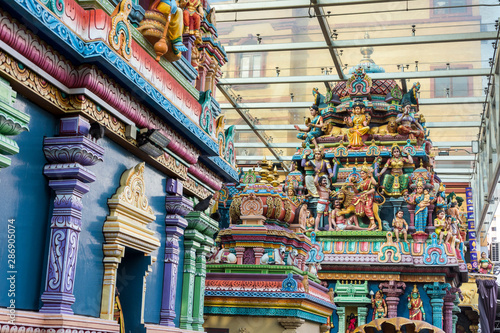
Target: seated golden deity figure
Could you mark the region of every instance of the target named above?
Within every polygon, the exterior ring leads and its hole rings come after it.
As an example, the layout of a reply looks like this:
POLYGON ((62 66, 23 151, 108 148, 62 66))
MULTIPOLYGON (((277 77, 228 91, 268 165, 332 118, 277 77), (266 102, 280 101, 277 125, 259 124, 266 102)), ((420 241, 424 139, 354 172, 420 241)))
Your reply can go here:
POLYGON ((351 117, 345 117, 344 120, 345 124, 350 128, 347 133, 349 142, 349 147, 354 148, 358 148, 364 146, 364 143, 362 139, 363 135, 367 134, 370 129, 368 125, 371 119, 369 115, 364 115, 365 107, 364 103, 357 101, 359 102, 354 103, 351 117))

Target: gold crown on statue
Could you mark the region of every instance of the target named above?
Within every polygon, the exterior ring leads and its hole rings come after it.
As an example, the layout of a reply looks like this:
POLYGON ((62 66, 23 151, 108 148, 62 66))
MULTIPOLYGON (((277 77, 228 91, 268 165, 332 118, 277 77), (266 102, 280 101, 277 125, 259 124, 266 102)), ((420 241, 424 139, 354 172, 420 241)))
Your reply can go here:
POLYGON ((362 171, 366 173, 370 174, 372 171, 371 167, 366 164, 366 161, 363 165, 363 168, 362 166, 361 171, 362 171))
POLYGON ((419 292, 416 284, 415 283, 412 291, 412 293, 418 293, 419 292))
POLYGON ((419 187, 424 187, 424 182, 422 178, 419 178, 417 181, 416 186, 419 187))

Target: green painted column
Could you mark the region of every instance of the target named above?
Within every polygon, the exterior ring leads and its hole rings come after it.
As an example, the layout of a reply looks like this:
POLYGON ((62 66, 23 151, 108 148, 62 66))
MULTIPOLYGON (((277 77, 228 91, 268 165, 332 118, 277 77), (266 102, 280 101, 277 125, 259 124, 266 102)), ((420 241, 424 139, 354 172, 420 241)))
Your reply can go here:
POLYGON ((184 281, 188 280, 190 290, 186 292, 186 297, 184 294, 184 285, 183 288, 182 309, 184 309, 184 303, 186 303, 186 307, 190 307, 190 315, 188 315, 188 309, 186 309, 186 323, 190 326, 183 326, 183 313, 181 310, 181 328, 187 328, 196 331, 203 332, 204 299, 205 291, 206 267, 206 258, 211 248, 214 244, 213 236, 218 230, 218 222, 210 218, 202 212, 191 212, 185 217, 189 224, 185 233, 185 239, 195 240, 198 244, 194 257, 191 262, 192 266, 188 269, 193 271, 189 278, 185 277, 184 281))
POLYGON ((209 252, 210 247, 204 244, 197 253, 196 264, 196 269, 194 285, 193 315, 193 322, 192 329, 195 331, 204 332, 203 325, 204 321, 203 317, 204 311, 204 298, 205 290, 206 268, 206 257, 209 252))
POLYGON ((185 232, 184 249, 184 259, 183 278, 182 301, 181 305, 180 328, 185 329, 192 330, 193 316, 194 283, 195 282, 196 266, 196 252, 201 246, 198 237, 196 237, 198 233, 194 230, 189 230, 185 232))
POLYGON ((358 308, 358 326, 360 326, 366 324, 366 319, 368 312, 368 308, 365 306, 361 306, 359 307, 358 308))
POLYGON ((28 131, 28 124, 30 120, 30 116, 21 111, 16 110, 13 106, 16 99, 17 93, 10 86, 9 82, 0 77, 0 169, 5 168, 11 165, 11 159, 4 155, 14 155, 19 153, 19 147, 15 141, 10 138, 10 136, 14 136, 19 134, 24 131, 28 131))
POLYGON ((339 318, 339 320, 338 333, 345 333, 345 325, 346 321, 345 312, 345 307, 337 307, 337 314, 339 318))

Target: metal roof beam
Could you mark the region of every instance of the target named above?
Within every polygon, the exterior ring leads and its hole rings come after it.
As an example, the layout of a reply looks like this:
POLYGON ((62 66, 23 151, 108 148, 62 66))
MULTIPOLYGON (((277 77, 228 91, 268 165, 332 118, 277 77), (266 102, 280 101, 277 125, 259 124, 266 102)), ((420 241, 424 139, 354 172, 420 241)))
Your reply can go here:
MULTIPOLYGON (((263 102, 265 103, 239 103, 239 107, 246 109, 296 109, 309 108, 313 102, 281 102, 269 103, 263 102)), ((419 99, 419 105, 431 105, 454 104, 482 104, 484 101, 484 97, 458 97, 454 98, 453 97, 449 98, 441 98, 423 99, 419 99)), ((231 104, 227 103, 220 104, 221 109, 225 110, 230 109, 234 109, 231 104)))
MULTIPOLYGON (((333 39, 331 35, 331 30, 326 16, 325 15, 323 7, 319 4, 319 0, 310 0, 312 5, 313 5, 315 14, 317 18, 324 38, 326 43, 335 68, 339 78, 346 79, 344 74, 342 70, 342 64, 339 56, 334 45, 333 39)), ((330 90, 331 88, 329 83, 325 82, 327 89, 330 90)))
MULTIPOLYGON (((235 125, 235 129, 239 131, 254 131, 252 130, 261 131, 276 131, 291 130, 296 131, 293 124, 275 124, 271 125, 254 125, 251 127, 248 125, 235 125)), ((466 127, 478 127, 481 125, 480 121, 468 121, 466 122, 426 122, 426 126, 429 130, 429 128, 437 128, 466 127)), ((301 123, 296 125, 304 127, 301 123)))
MULTIPOLYGON (((278 10, 289 9, 306 8, 310 6, 310 0, 284 0, 282 1, 271 1, 257 2, 221 4, 215 3, 211 5, 216 9, 216 13, 230 13, 237 12, 260 11, 278 10)), ((380 3, 398 2, 401 0, 317 0, 318 5, 325 6, 359 5, 366 5, 380 3)))
MULTIPOLYGON (((486 76, 490 73, 488 68, 480 68, 476 69, 455 69, 435 71, 403 72, 381 73, 370 73, 371 80, 394 79, 392 80, 411 79, 440 78, 445 77, 463 77, 486 76)), ((309 76, 289 76, 269 77, 247 78, 232 78, 220 79, 218 85, 240 85, 263 84, 277 84, 312 83, 335 82, 344 81, 336 75, 313 75, 309 76)))
POLYGON ((425 44, 435 43, 462 42, 488 40, 495 40, 497 36, 496 31, 488 31, 484 32, 479 32, 435 35, 377 38, 360 39, 338 40, 330 40, 331 46, 326 42, 311 42, 289 43, 262 44, 250 45, 233 45, 225 46, 225 52, 230 53, 261 52, 286 51, 307 50, 316 49, 339 48, 353 48, 368 47, 395 46, 425 44))

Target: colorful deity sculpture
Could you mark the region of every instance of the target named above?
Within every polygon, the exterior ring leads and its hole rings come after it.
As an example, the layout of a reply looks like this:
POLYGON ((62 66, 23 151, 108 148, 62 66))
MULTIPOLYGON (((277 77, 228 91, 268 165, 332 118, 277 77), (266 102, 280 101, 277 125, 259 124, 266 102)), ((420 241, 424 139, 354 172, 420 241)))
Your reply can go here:
POLYGON ((408 101, 404 106, 403 113, 398 115, 396 121, 398 125, 398 133, 404 135, 409 135, 410 139, 416 139, 423 140, 425 136, 424 130, 422 126, 411 114, 411 105, 408 101))
POLYGON ((318 231, 319 222, 323 216, 328 216, 329 212, 329 207, 330 201, 329 203, 330 191, 327 185, 327 180, 325 176, 319 177, 319 172, 316 172, 314 180, 315 187, 316 186, 319 197, 317 204, 315 224, 315 231, 318 231))
POLYGON ((424 194, 424 188, 425 188, 423 180, 419 179, 416 185, 416 192, 410 195, 405 195, 404 199, 408 204, 415 205, 419 207, 418 213, 415 213, 415 226, 416 232, 425 232, 425 228, 427 223, 428 211, 427 200, 432 201, 436 199, 428 194, 424 194), (422 203, 421 207, 419 205, 422 203))
POLYGON ((331 213, 329 221, 331 230, 339 231, 346 230, 365 230, 364 228, 360 227, 356 216, 357 215, 353 215, 348 218, 342 212, 342 208, 340 199, 335 199, 334 204, 334 208, 331 213))
POLYGON ((412 291, 408 297, 408 301, 409 317, 410 320, 425 320, 425 313, 423 303, 420 297, 420 295, 416 284, 415 284, 412 291))
POLYGON ((390 168, 391 170, 390 174, 386 174, 383 180, 382 185, 384 193, 390 196, 400 196, 407 192, 408 188, 409 180, 409 175, 403 173, 403 166, 406 164, 412 164, 413 162, 412 156, 408 154, 408 157, 402 157, 401 151, 400 147, 396 144, 394 144, 391 149, 391 158, 388 159, 385 165, 379 174, 381 175, 385 172, 390 168))
POLYGON ((404 241, 408 244, 407 235, 408 225, 406 221, 403 217, 404 213, 403 210, 398 210, 395 215, 394 219, 393 220, 393 230, 395 234, 396 238, 396 241, 399 242, 399 234, 402 233, 404 237, 404 241))
POLYGON ((481 257, 478 261, 478 267, 479 273, 483 274, 487 274, 491 272, 493 268, 493 264, 489 258, 488 259, 485 252, 481 252, 481 257))
POLYGON ((364 143, 362 139, 363 135, 367 134, 370 129, 368 125, 371 119, 369 115, 365 115, 365 107, 364 103, 359 101, 354 104, 352 114, 350 117, 345 117, 344 120, 345 124, 350 128, 347 133, 348 138, 349 142, 349 147, 354 148, 358 148, 364 146, 364 143))
POLYGON ((437 212, 437 216, 434 220, 435 233, 439 236, 439 243, 442 244, 443 242, 443 237, 447 235, 447 223, 445 217, 445 211, 441 210, 437 212))
POLYGON ((307 128, 302 130, 299 126, 295 125, 295 129, 303 133, 296 134, 298 139, 304 140, 303 147, 310 147, 312 143, 316 148, 317 144, 316 139, 322 135, 322 129, 324 125, 323 119, 320 113, 317 105, 312 105, 310 108, 311 116, 314 118, 311 120, 307 117, 306 124, 307 128))
POLYGON ((372 175, 371 169, 366 165, 360 170, 361 181, 355 186, 351 181, 349 184, 353 189, 356 195, 356 196, 353 200, 353 204, 355 208, 355 214, 359 216, 366 216, 369 218, 370 222, 368 229, 373 230, 377 227, 375 222, 375 218, 373 209, 375 189, 377 184, 375 180, 372 175))
POLYGON ((460 231, 460 225, 456 219, 449 215, 448 215, 446 219, 447 219, 447 236, 445 240, 445 244, 449 242, 452 248, 457 247, 455 248, 459 249, 459 246, 463 241, 460 231))
POLYGON ((371 296, 371 300, 373 311, 373 320, 374 320, 387 317, 387 305, 382 291, 378 290, 375 294, 374 298, 372 294, 371 296))
POLYGON ((184 33, 187 34, 194 35, 198 38, 200 38, 200 34, 199 32, 201 21, 204 15, 203 6, 201 0, 182 0, 181 4, 183 8, 184 29, 184 33))
POLYGON ((305 180, 307 189, 308 189, 310 194, 317 197, 317 192, 314 185, 313 181, 315 173, 319 173, 319 176, 322 177, 328 175, 327 179, 327 187, 331 186, 330 185, 330 179, 332 179, 334 174, 330 162, 327 160, 323 159, 323 152, 318 146, 314 151, 314 160, 307 160, 307 158, 311 153, 308 149, 302 157, 301 165, 306 171, 306 175, 305 180))

